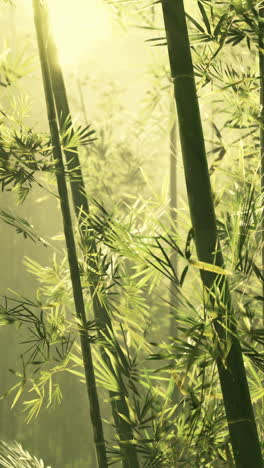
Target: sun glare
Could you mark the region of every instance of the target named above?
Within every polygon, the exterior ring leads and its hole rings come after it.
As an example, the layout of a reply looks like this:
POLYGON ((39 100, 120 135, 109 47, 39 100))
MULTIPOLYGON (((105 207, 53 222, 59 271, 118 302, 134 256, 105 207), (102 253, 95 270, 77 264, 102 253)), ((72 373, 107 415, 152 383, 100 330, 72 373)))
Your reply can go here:
POLYGON ((86 56, 92 57, 95 53, 98 43, 105 40, 110 39, 112 33, 110 13, 106 5, 104 5, 102 0, 49 0, 48 3, 50 10, 53 29, 57 44, 60 60, 63 64, 76 65, 86 56))

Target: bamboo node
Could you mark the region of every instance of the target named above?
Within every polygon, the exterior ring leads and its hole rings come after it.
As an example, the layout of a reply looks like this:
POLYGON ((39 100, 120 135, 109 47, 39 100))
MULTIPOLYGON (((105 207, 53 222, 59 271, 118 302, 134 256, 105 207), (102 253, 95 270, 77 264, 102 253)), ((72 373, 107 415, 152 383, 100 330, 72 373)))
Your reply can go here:
POLYGON ((177 74, 177 75, 173 77, 172 75, 172 80, 173 84, 176 80, 183 78, 189 78, 193 79, 192 75, 190 74, 177 74))

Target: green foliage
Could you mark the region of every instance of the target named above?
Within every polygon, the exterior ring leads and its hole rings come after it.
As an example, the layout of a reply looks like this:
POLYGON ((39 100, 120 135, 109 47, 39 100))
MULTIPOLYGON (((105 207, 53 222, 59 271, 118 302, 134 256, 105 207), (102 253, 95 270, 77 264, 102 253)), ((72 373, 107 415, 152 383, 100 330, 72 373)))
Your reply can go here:
POLYGON ((8 127, 2 123, 1 127, 0 146, 0 181, 2 191, 12 189, 17 191, 19 203, 22 203, 26 198, 32 188, 32 184, 36 181, 34 175, 36 171, 45 171, 54 168, 54 163, 50 160, 51 150, 50 143, 45 139, 31 130, 20 127, 19 131, 14 130, 11 126, 8 127))
MULTIPOLYGON (((8 123, 1 122, 0 147, 0 182, 2 191, 7 190, 11 190, 16 191, 19 203, 23 203, 30 192, 34 183, 43 188, 43 185, 39 180, 38 173, 44 173, 56 174, 56 162, 52 157, 53 148, 48 136, 38 134, 30 128, 26 128, 20 124, 18 130, 14 128, 13 117, 5 116, 8 123)), ((65 150, 75 152, 78 145, 86 145, 95 140, 91 137, 95 132, 90 129, 90 125, 83 127, 79 126, 74 132, 66 119, 62 136, 61 141, 65 150)), ((72 171, 66 168, 63 173, 67 178, 72 176, 72 171)), ((17 122, 15 122, 15 127, 17 127, 17 122)))
POLYGON ((91 124, 86 125, 85 127, 79 126, 73 129, 70 116, 68 116, 61 125, 61 140, 64 151, 70 151, 77 152, 77 147, 82 145, 85 146, 97 139, 90 137, 95 134, 95 130, 91 130, 91 124))
POLYGON ((0 219, 6 223, 7 224, 15 228, 18 234, 22 234, 25 239, 29 238, 30 239, 34 242, 40 242, 43 246, 47 247, 47 242, 43 239, 37 235, 33 229, 33 227, 28 221, 23 218, 19 217, 12 213, 4 210, 0 210, 0 219))
MULTIPOLYGON (((42 459, 38 459, 34 456, 30 455, 29 452, 25 451, 21 445, 17 441, 12 442, 8 442, 0 441, 0 461, 3 467, 8 468, 45 468, 44 463, 42 459)), ((48 468, 52 468, 49 466, 45 467, 48 468)))
MULTIPOLYGON (((207 135, 212 129, 212 137, 207 139, 210 170, 214 183, 214 199, 217 210, 217 230, 224 251, 225 267, 221 269, 212 264, 197 262, 193 247, 193 233, 185 216, 186 208, 182 201, 178 211, 179 222, 176 234, 167 215, 168 205, 167 195, 157 196, 147 185, 142 168, 146 151, 136 152, 130 139, 117 140, 112 129, 114 110, 108 123, 100 122, 96 140, 89 124, 74 131, 66 119, 61 138, 62 147, 68 151, 75 151, 76 145, 91 143, 83 152, 82 165, 92 201, 89 216, 82 216, 82 235, 75 233, 78 244, 78 266, 81 278, 87 316, 85 323, 72 317, 73 303, 69 271, 64 250, 43 265, 27 258, 24 265, 39 283, 35 300, 5 297, 0 310, 1 326, 15 324, 22 335, 22 349, 18 369, 11 369, 15 382, 4 396, 12 396, 11 406, 23 404, 27 421, 35 419, 44 407, 56 407, 63 398, 60 374, 71 374, 84 383, 85 379, 77 333, 80 329, 89 333, 94 358, 97 383, 102 389, 125 395, 130 415, 119 414, 134 432, 133 444, 137 449, 142 467, 197 466, 201 467, 232 466, 233 460, 222 398, 216 370, 216 360, 220 357, 225 364, 229 345, 219 348, 213 322, 220 308, 224 311, 223 298, 215 286, 215 308, 211 305, 197 278, 198 269, 228 276, 234 298, 237 327, 236 335, 242 346, 251 393, 262 437, 264 359, 263 355, 262 296, 263 273, 260 266, 262 201, 257 180, 258 164, 256 158, 259 148, 257 132, 261 123, 258 100, 259 76, 254 63, 258 18, 250 3, 199 1, 187 16, 191 33, 192 48, 199 97, 207 108, 213 101, 213 112, 209 117, 203 112, 207 135), (92 317, 91 284, 94 284, 99 303, 111 317, 113 329, 101 334, 92 317), (177 324, 179 336, 168 336, 168 310, 177 324), (172 308, 168 300, 169 281, 176 285, 177 305, 172 308), (239 58, 235 58, 246 44, 251 62, 246 66, 239 58), (180 267, 175 271, 171 258, 172 249, 176 252, 180 267), (96 253, 90 251, 91 239, 96 244, 96 253), (102 346, 109 361, 104 360, 100 354, 102 346)), ((14 130, 13 123, 6 127, 3 123, 1 137, 1 181, 3 190, 16 189, 22 203, 41 173, 56 175, 55 165, 51 158, 52 147, 48 138, 23 127, 14 130)), ((152 133, 161 131, 163 139, 168 127, 167 111, 168 67, 154 68, 156 73, 144 105, 144 115, 151 119, 152 133)), ((6 210, 0 210, 1 218, 26 238, 42 242, 28 221, 6 210)), ((138 8, 138 21, 147 34, 161 35, 148 44, 165 44, 162 26, 146 10, 138 8)), ((113 430, 107 445, 109 465, 122 461, 122 443, 117 434, 115 421, 105 417, 113 430)), ((138 129, 133 130, 136 136, 141 134, 142 125, 137 121, 138 129)), ((135 14, 136 1, 131 4, 135 14)), ((65 175, 69 179, 70 171, 66 170, 65 175)))
MULTIPOLYGON (((34 62, 33 57, 28 57, 25 51, 21 51, 17 52, 12 51, 5 45, 5 49, 0 56, 0 86, 7 88, 8 87, 31 72, 34 67, 34 62)), ((12 1, 6 0, 6 3, 12 4, 12 1)))

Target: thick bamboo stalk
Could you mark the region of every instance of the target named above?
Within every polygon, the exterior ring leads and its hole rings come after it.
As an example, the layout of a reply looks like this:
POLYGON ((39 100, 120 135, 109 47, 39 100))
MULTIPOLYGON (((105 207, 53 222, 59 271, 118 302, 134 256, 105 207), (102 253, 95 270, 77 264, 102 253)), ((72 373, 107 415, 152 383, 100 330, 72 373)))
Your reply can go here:
MULTIPOLYGON (((262 236, 261 234, 262 246, 261 252, 262 258, 262 274, 264 277, 264 7, 263 2, 259 9, 259 44, 258 42, 259 50, 259 63, 260 85, 260 94, 259 98, 260 102, 260 161, 261 181, 260 179, 261 187, 262 218, 261 222, 262 236)), ((264 283, 263 281, 262 290, 262 295, 264 298, 264 283)), ((263 303, 262 313, 263 315, 263 322, 264 320, 264 301, 263 303)))
MULTIPOLYGON (((118 379, 121 384, 120 393, 109 391, 113 416, 116 428, 120 441, 121 452, 123 456, 123 468, 139 468, 136 449, 135 445, 130 444, 134 437, 132 429, 128 422, 121 417, 120 414, 124 415, 126 419, 129 419, 129 411, 126 399, 126 390, 122 378, 121 372, 117 369, 118 379)), ((72 122, 63 75, 59 62, 56 45, 50 28, 47 9, 45 13, 46 17, 42 24, 46 24, 47 48, 47 54, 52 85, 57 114, 61 130, 62 132, 66 119, 70 128, 72 128, 72 122)), ((83 217, 86 218, 89 213, 89 206, 77 148, 73 148, 73 151, 64 150, 67 166, 71 173, 70 182, 73 204, 76 216, 79 221, 80 231, 82 235, 87 235, 85 223, 82 223, 83 217)), ((97 251, 92 231, 89 229, 90 233, 89 246, 89 263, 91 274, 90 294, 92 299, 94 315, 100 338, 104 335, 110 338, 113 330, 111 320, 105 307, 101 302, 97 290, 97 275, 93 271, 98 272, 98 266, 96 261, 97 251)), ((103 347, 100 348, 102 357, 110 369, 113 369, 110 359, 103 347)), ((114 357, 118 358, 117 354, 113 351, 114 357)), ((121 347, 118 352, 122 352, 121 347)))
POLYGON ((80 340, 87 388, 90 405, 90 413, 93 429, 98 464, 99 468, 107 468, 107 460, 103 429, 95 378, 90 343, 88 333, 85 329, 86 327, 86 316, 81 283, 73 231, 66 184, 60 140, 49 70, 46 53, 45 38, 42 17, 42 4, 41 0, 33 0, 34 17, 41 65, 46 104, 54 159, 56 163, 56 174, 58 190, 60 200, 67 251, 74 299, 76 314, 81 324, 80 331, 80 340))
MULTIPOLYGON (((171 73, 174 85, 175 100, 177 108, 186 184, 190 211, 197 253, 199 260, 223 267, 224 263, 217 237, 216 221, 205 149, 204 139, 195 82, 183 0, 162 0, 162 7, 166 33, 171 73)), ((201 271, 201 278, 207 290, 218 290, 225 307, 218 309, 218 316, 214 323, 214 327, 219 344, 226 347, 230 343, 230 349, 225 359, 222 355, 220 345, 217 363, 229 430, 236 466, 243 468, 250 467, 259 468, 263 467, 259 440, 239 341, 236 337, 236 332, 228 285, 223 276, 220 280, 213 272, 201 271)))

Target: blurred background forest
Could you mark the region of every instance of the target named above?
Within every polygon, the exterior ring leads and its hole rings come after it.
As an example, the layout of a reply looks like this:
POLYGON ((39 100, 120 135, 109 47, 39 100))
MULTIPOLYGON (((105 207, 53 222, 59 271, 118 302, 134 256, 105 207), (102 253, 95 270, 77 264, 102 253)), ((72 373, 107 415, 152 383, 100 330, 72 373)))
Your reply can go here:
MULTIPOLYGON (((156 235, 175 235, 184 255, 176 261, 172 253, 170 258, 182 281, 182 292, 178 295, 161 261, 163 250, 151 252, 149 264, 137 263, 137 253, 130 252, 123 232, 124 239, 119 251, 115 244, 111 246, 114 263, 120 265, 123 285, 115 284, 117 320, 125 334, 132 355, 136 357, 143 388, 153 396, 156 388, 161 400, 183 401, 168 416, 170 423, 172 416, 182 411, 177 428, 182 445, 176 451, 186 450, 181 466, 232 466, 228 436, 221 405, 208 403, 201 409, 199 405, 205 400, 204 394, 212 392, 211 384, 197 381, 204 378, 201 361, 207 366, 206 349, 196 349, 188 356, 187 346, 198 329, 196 313, 202 314, 202 292, 197 267, 187 263, 194 251, 189 217, 180 146, 170 80, 169 66, 160 5, 149 2, 109 2, 101 0, 51 0, 50 4, 54 30, 74 125, 91 126, 96 140, 80 147, 80 155, 87 192, 95 215, 100 204, 129 232, 147 237, 156 235), (172 343, 171 337, 178 335, 179 377, 175 373, 176 391, 164 390, 163 384, 170 381, 166 368, 173 358, 173 349, 165 346, 157 351, 155 344, 172 343), (160 358, 159 364, 149 359, 150 355, 160 358), (166 370, 155 374, 154 370, 161 367, 166 370), (205 423, 205 415, 212 415, 205 423)), ((246 344, 247 330, 259 327, 262 310, 262 299, 254 303, 255 311, 249 310, 253 299, 261 296, 262 278, 258 268, 260 263, 258 127, 259 123, 257 54, 252 43, 250 51, 246 42, 252 40, 252 31, 243 35, 237 43, 230 41, 213 70, 208 65, 209 57, 213 64, 214 43, 204 46, 205 39, 195 20, 207 28, 196 1, 188 0, 185 4, 186 10, 196 19, 189 21, 202 119, 217 215, 226 255, 227 269, 234 272, 230 280, 239 308, 243 338, 246 344), (241 223, 247 226, 246 240, 238 247, 241 223), (256 267, 246 265, 245 250, 256 267), (247 207, 250 221, 244 219, 247 207)), ((89 423, 87 396, 78 361, 74 372, 58 372, 54 377, 55 398, 43 397, 38 411, 37 406, 24 404, 36 395, 28 390, 18 394, 19 386, 9 393, 9 389, 23 380, 23 371, 33 383, 34 370, 27 371, 25 363, 29 355, 23 355, 32 337, 27 330, 27 325, 13 326, 4 324, 0 331, 0 394, 9 394, 0 400, 0 441, 16 440, 27 450, 54 468, 95 468, 95 455, 91 430, 87 430, 89 423)), ((40 173, 28 194, 15 188, 1 192, 0 254, 1 258, 0 289, 2 308, 6 297, 23 297, 35 302, 37 298, 68 314, 71 310, 71 296, 62 225, 53 173, 40 173), (46 244, 26 238, 5 222, 4 210, 26 220, 46 244)), ((12 2, 1 2, 0 25, 2 33, 0 57, 1 111, 3 120, 8 115, 11 129, 27 128, 34 133, 48 133, 48 126, 31 0, 16 0, 12 2)), ((258 406, 257 422, 263 417, 263 352, 257 348, 262 338, 247 345, 248 356, 254 348, 256 355, 247 363, 254 403, 258 406)), ((103 416, 108 423, 105 430, 106 440, 113 440, 114 434, 106 386, 99 390, 103 416)), ((165 437, 161 437, 161 443, 145 453, 145 457, 164 451, 165 437)), ((153 462, 142 466, 178 466, 153 462)), ((206 377, 216 379, 216 371, 213 367, 206 377)), ((99 374, 100 388, 104 385, 104 375, 99 374)), ((91 307, 88 299, 88 315, 91 307)))

